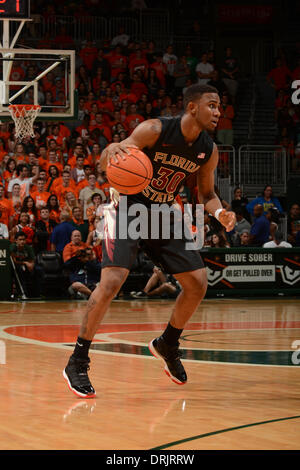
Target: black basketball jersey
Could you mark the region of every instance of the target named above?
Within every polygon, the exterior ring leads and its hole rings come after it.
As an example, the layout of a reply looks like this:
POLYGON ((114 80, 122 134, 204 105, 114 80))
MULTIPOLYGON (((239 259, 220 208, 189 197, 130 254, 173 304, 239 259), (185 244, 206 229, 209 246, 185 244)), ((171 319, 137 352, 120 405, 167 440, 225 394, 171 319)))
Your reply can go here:
POLYGON ((202 131, 192 145, 188 145, 185 140, 181 130, 181 117, 158 117, 162 124, 162 128, 161 133, 156 143, 151 149, 145 148, 143 150, 151 160, 153 168, 153 176, 151 181, 147 187, 141 192, 137 194, 128 196, 128 200, 129 204, 138 202, 144 204, 149 207, 153 204, 161 204, 165 203, 171 205, 179 191, 180 187, 184 182, 187 177, 196 172, 202 165, 208 161, 212 153, 213 147, 213 141, 206 131, 202 131))

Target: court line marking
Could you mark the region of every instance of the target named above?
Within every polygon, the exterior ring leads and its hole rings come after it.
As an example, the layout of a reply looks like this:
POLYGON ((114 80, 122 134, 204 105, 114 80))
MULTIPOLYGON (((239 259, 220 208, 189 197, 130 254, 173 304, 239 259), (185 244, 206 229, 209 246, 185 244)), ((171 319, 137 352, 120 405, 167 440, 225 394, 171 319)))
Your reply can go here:
MULTIPOLYGON (((0 338, 39 346, 50 347, 58 349, 70 350, 70 347, 66 343, 75 345, 75 342, 53 343, 14 335, 5 331, 5 329, 21 326, 46 326, 50 324, 44 322, 43 324, 23 325, 8 325, 0 326, 0 338)), ((290 367, 295 368, 295 365, 279 364, 264 364, 244 363, 225 361, 227 362, 217 361, 209 361, 205 360, 197 361, 193 359, 184 359, 185 362, 204 364, 236 365, 239 366, 264 367, 290 367)), ((96 350, 94 349, 90 351, 96 354, 112 355, 120 357, 137 358, 144 358, 154 360, 156 359, 152 355, 147 356, 136 354, 119 353, 110 351, 96 350)), ((147 346, 147 343, 130 342, 125 340, 117 341, 108 341, 111 343, 121 342, 127 344, 135 344, 143 346, 147 346)), ((105 333, 106 337, 112 334, 120 334, 137 333, 136 329, 131 331, 121 332, 105 333)), ((210 350, 207 348, 189 348, 187 349, 204 350, 210 350)), ((212 349, 212 351, 223 351, 227 352, 229 350, 217 349, 212 349)), ((140 330, 139 333, 149 333, 149 331, 140 330)), ((51 326, 62 326, 59 324, 51 324, 51 326)), ((246 352, 255 352, 256 350, 246 350, 246 352)), ((243 330, 224 330, 227 331, 245 331, 243 330)), ((271 350, 275 352, 280 352, 283 350, 271 350)), ((146 322, 142 324, 152 324, 152 322, 146 322)), ((281 330, 293 329, 295 328, 286 328, 281 330)), ((270 350, 262 350, 262 352, 267 352, 270 350)), ((121 323, 124 324, 129 325, 132 323, 121 323)), ((268 330, 270 329, 267 328, 259 331, 268 330)), ((151 330, 150 332, 159 331, 157 330, 151 330)), ((219 330, 210 330, 214 332, 219 330)), ((294 353, 294 350, 289 351, 294 353)), ((97 334, 101 336, 101 333, 97 334)))
POLYGON ((198 435, 172 442, 164 444, 160 446, 154 447, 148 450, 161 450, 188 442, 189 442, 211 436, 224 433, 256 426, 267 424, 284 421, 286 420, 299 419, 300 415, 289 417, 275 419, 264 421, 237 426, 235 427, 227 428, 198 435))

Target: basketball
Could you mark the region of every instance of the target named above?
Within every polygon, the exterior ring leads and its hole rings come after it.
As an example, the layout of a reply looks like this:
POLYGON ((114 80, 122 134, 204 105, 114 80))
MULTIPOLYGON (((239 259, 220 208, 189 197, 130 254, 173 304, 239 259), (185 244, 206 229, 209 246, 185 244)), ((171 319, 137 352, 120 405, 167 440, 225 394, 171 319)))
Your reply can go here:
POLYGON ((124 160, 120 159, 117 163, 111 160, 111 164, 107 168, 107 178, 112 187, 122 194, 136 194, 144 190, 148 185, 152 179, 153 171, 152 163, 151 162, 147 155, 138 149, 130 148, 130 154, 126 155, 124 160))

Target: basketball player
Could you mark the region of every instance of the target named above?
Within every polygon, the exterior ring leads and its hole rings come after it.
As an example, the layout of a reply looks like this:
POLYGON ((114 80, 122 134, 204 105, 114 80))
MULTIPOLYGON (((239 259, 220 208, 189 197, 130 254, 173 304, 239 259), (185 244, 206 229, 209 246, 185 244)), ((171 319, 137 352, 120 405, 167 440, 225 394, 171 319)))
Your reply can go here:
MULTIPOLYGON (((138 125, 129 137, 120 143, 111 143, 102 153, 102 161, 105 166, 126 157, 129 152, 128 148, 133 147, 140 149, 148 155, 153 165, 153 177, 148 187, 141 193, 127 197, 128 205, 138 202, 148 206, 165 200, 171 204, 192 167, 197 172, 197 183, 200 202, 204 204, 206 211, 215 216, 228 232, 235 227, 235 214, 224 209, 214 191, 214 172, 218 162, 218 149, 206 131, 214 131, 218 123, 220 100, 216 88, 206 85, 192 85, 187 90, 184 97, 184 113, 181 117, 149 119, 138 125), (176 174, 171 186, 169 178, 176 174), (168 163, 174 155, 178 157, 172 160, 172 165, 168 163), (177 187, 174 181, 178 181, 177 187)), ((169 274, 173 275, 183 288, 177 298, 167 327, 160 337, 153 339, 149 344, 151 353, 165 362, 165 373, 177 384, 184 384, 188 379, 180 358, 179 339, 187 323, 205 295, 207 287, 206 271, 198 250, 186 250, 186 240, 171 238, 167 240, 143 240, 146 253, 169 274)), ((79 397, 93 397, 96 393, 88 378, 89 362, 89 349, 94 336, 112 300, 116 296, 127 277, 136 256, 139 240, 128 239, 118 239, 118 227, 113 241, 108 239, 103 245, 103 255, 101 281, 90 297, 74 350, 63 373, 70 389, 79 397)))

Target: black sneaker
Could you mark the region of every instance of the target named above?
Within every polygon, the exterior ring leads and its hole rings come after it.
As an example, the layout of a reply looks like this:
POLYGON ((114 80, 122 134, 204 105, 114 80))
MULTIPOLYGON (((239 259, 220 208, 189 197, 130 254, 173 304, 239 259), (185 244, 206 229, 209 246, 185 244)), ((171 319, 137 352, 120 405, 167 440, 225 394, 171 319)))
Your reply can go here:
POLYGON ((89 398, 95 397, 96 393, 93 387, 90 382, 87 372, 89 369, 89 365, 90 359, 81 359, 75 358, 72 354, 67 365, 63 372, 63 375, 66 380, 68 384, 69 389, 76 395, 80 397, 89 398))
POLYGON ((181 353, 178 348, 179 344, 175 346, 168 346, 165 342, 161 335, 160 337, 154 339, 150 342, 148 346, 150 351, 156 358, 160 358, 164 360, 166 364, 165 369, 166 374, 170 377, 172 381, 179 385, 185 384, 187 380, 187 376, 184 368, 180 360, 181 353))

